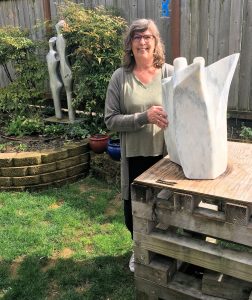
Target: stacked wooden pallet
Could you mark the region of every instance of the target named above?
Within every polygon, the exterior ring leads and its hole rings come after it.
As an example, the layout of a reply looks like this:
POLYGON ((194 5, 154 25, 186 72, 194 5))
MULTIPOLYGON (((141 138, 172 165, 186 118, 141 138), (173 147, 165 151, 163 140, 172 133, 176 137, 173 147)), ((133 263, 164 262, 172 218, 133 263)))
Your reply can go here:
POLYGON ((225 299, 240 300, 252 300, 252 158, 252 144, 229 143, 229 165, 226 173, 214 180, 186 180, 180 167, 173 163, 166 157, 136 179, 132 186, 135 253, 136 262, 135 269, 136 299, 153 300, 225 299))

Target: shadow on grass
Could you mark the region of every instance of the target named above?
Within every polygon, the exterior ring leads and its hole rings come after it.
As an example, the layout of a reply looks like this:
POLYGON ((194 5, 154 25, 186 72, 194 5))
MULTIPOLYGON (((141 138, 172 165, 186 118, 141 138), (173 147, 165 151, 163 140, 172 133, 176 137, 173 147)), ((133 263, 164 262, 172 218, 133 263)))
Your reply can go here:
POLYGON ((120 195, 119 187, 115 186, 108 186, 107 183, 98 181, 92 177, 88 177, 82 182, 65 186, 61 189, 49 189, 46 191, 39 192, 37 196, 44 195, 58 199, 59 203, 64 204, 79 212, 83 212, 83 214, 91 219, 97 219, 100 223, 113 222, 124 223, 123 212, 123 202, 120 195))
POLYGON ((63 259, 59 258, 54 260, 43 257, 29 256, 24 258, 17 266, 15 262, 0 262, 0 299, 8 300, 12 300, 16 299, 21 300, 50 300, 55 299, 59 300, 85 299, 100 300, 104 299, 115 300, 130 300, 134 299, 134 282, 133 275, 128 268, 128 261, 131 253, 124 254, 126 255, 116 257, 108 256, 97 257, 89 260, 78 261, 71 259, 63 259))

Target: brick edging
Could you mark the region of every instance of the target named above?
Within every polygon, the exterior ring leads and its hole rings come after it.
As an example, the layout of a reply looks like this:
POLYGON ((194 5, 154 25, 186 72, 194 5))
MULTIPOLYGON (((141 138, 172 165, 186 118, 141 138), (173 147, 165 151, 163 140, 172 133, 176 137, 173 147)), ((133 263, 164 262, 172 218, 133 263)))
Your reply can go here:
POLYGON ((88 144, 88 140, 84 140, 80 142, 73 142, 65 144, 61 149, 56 149, 44 150, 36 152, 6 153, 0 153, 0 191, 11 191, 34 190, 52 186, 58 186, 69 182, 73 182, 82 177, 86 176, 89 172, 90 156, 88 144))

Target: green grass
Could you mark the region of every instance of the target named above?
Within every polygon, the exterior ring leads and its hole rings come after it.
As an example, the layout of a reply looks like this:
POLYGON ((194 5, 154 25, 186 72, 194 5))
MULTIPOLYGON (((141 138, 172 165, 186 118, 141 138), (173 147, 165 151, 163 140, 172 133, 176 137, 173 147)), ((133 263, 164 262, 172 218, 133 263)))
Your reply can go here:
POLYGON ((8 300, 13 299, 23 300, 58 299, 62 300, 79 299, 129 300, 134 299, 134 290, 133 275, 128 269, 128 261, 131 255, 132 243, 130 236, 124 225, 123 218, 123 211, 118 189, 91 178, 86 178, 78 183, 60 188, 37 193, 0 193, 0 299, 8 300))

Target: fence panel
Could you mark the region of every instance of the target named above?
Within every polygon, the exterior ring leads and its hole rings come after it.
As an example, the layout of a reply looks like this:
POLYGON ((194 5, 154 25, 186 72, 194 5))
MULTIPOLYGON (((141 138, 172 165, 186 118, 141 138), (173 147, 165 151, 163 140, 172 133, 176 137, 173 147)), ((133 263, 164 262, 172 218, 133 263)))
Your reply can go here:
POLYGON ((240 60, 233 78, 229 95, 228 109, 231 115, 243 118, 248 118, 252 119, 252 91, 251 87, 252 81, 252 71, 251 67, 252 63, 252 0, 211 0, 207 1, 193 0, 181 0, 181 10, 180 35, 181 55, 186 57, 190 64, 195 56, 203 56, 206 61, 206 66, 233 53, 240 52, 240 60))
MULTIPOLYGON (((203 56, 206 61, 206 66, 230 54, 237 52, 241 53, 240 59, 231 86, 229 98, 228 109, 239 117, 243 116, 252 118, 252 74, 251 70, 252 60, 252 0, 180 0, 180 55, 186 57, 190 64, 195 56, 203 56)), ((170 17, 161 17, 161 10, 162 0, 75 0, 75 2, 89 8, 99 5, 116 8, 123 17, 130 23, 135 19, 144 17, 154 19, 158 26, 166 47, 166 58, 168 62, 172 63, 171 45, 172 41, 170 31, 170 17)), ((4 1, 0 1, 0 26, 11 25, 25 27, 31 29, 32 37, 36 39, 42 38, 45 34, 45 29, 42 27, 37 30, 32 29, 35 25, 39 26, 39 20, 45 20, 44 6, 45 0, 8 0, 4 1)), ((60 18, 57 7, 58 4, 63 4, 65 0, 49 0, 50 4, 51 17, 55 21, 60 18)), ((0 86, 6 84, 5 72, 0 70, 0 86)))

